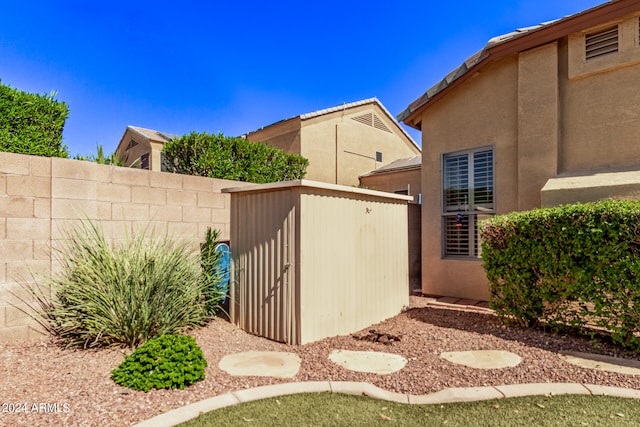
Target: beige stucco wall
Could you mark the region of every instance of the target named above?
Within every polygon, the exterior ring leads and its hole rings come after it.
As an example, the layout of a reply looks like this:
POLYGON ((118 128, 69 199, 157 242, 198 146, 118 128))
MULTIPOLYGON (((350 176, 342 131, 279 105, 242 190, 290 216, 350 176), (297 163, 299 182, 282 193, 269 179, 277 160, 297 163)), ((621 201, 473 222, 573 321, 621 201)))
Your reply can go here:
POLYGON ((237 303, 231 307, 231 320, 248 331, 268 338, 293 344, 302 344, 328 337, 352 333, 397 314, 408 304, 407 223, 407 197, 304 180, 278 184, 257 186, 231 192, 231 236, 235 284, 232 288, 232 299, 237 303))
POLYGON ((394 126, 383 114, 369 106, 350 110, 346 115, 333 114, 329 117, 322 116, 303 122, 303 136, 302 155, 310 160, 307 179, 344 185, 358 185, 360 175, 395 160, 410 157, 420 153, 419 149, 394 132, 389 132, 372 127, 351 119, 370 111, 374 112, 378 118, 384 121, 389 130, 393 130, 394 126), (376 152, 382 153, 382 162, 376 162, 376 152))
POLYGON ((422 293, 480 299, 488 299, 487 283, 480 260, 443 259, 441 245, 442 202, 441 198, 442 176, 441 155, 445 153, 485 146, 495 146, 495 163, 501 166, 495 175, 496 188, 500 189, 495 200, 499 211, 516 210, 518 205, 518 170, 517 166, 518 116, 517 94, 518 90, 518 62, 516 57, 511 57, 488 67, 481 73, 466 82, 426 111, 422 118, 422 146, 429 148, 423 152, 422 179, 423 202, 422 207, 422 293))
MULTIPOLYGON (((428 107, 421 115, 423 156, 423 214, 422 218, 423 242, 423 293, 483 299, 489 297, 481 260, 465 260, 443 259, 441 251, 442 176, 441 163, 442 154, 464 149, 493 145, 495 152, 495 205, 497 214, 549 205, 600 199, 607 196, 619 198, 637 197, 637 185, 625 185, 608 175, 595 175, 603 180, 599 186, 585 181, 566 189, 558 189, 556 185, 569 185, 569 181, 552 179, 558 176, 582 175, 619 169, 640 170, 640 47, 638 36, 638 13, 616 21, 620 26, 620 51, 586 62, 584 58, 584 36, 590 29, 542 46, 512 55, 490 64, 428 107)), ((596 28, 605 28, 613 23, 604 23, 596 28)))
POLYGON ((249 185, 246 183, 101 165, 91 162, 54 158, 48 158, 0 152, 0 341, 31 338, 40 335, 33 321, 17 307, 27 308, 13 293, 26 297, 19 284, 31 280, 33 274, 46 276, 57 267, 56 255, 51 253, 51 248, 58 245, 64 231, 77 225, 81 217, 99 220, 108 238, 123 238, 126 231, 149 225, 157 233, 167 233, 174 237, 192 241, 195 249, 204 238, 207 227, 221 230, 221 238, 228 241, 230 232, 229 228, 230 196, 221 192, 222 187, 249 185))
POLYGON ((255 142, 267 142, 272 146, 291 154, 301 154, 301 129, 300 118, 296 117, 279 123, 276 125, 257 130, 246 135, 247 140, 255 142))
POLYGON ((560 156, 560 172, 564 173, 580 171, 600 170, 624 167, 636 167, 640 165, 640 147, 638 136, 640 132, 640 64, 614 69, 602 74, 597 74, 582 78, 563 82, 562 114, 563 118, 561 133, 563 137, 560 156))
POLYGON ((420 154, 420 150, 376 104, 364 104, 341 111, 322 114, 301 120, 299 118, 287 120, 248 134, 247 139, 251 141, 266 142, 289 153, 300 154, 310 161, 305 179, 343 185, 359 185, 359 176, 391 161, 420 154), (374 114, 384 125, 388 131, 353 120, 353 118, 369 113, 374 114), (382 162, 376 162, 376 152, 382 152, 382 162))
POLYGON ((577 79, 600 73, 605 73, 610 70, 623 66, 639 65, 640 61, 640 57, 638 54, 640 50, 640 34, 638 21, 640 13, 636 12, 612 21, 605 22, 599 25, 571 34, 568 38, 569 49, 568 53, 569 59, 567 74, 569 79, 577 79), (617 25, 619 34, 618 52, 614 54, 592 59, 587 61, 584 54, 585 50, 585 35, 608 29, 617 25))
POLYGON ((555 176, 558 172, 559 109, 558 104, 559 89, 558 84, 558 53, 557 42, 549 44, 518 54, 518 120, 517 125, 518 133, 517 158, 518 174, 517 186, 518 196, 518 210, 528 210, 541 206, 540 191, 550 176, 555 176))

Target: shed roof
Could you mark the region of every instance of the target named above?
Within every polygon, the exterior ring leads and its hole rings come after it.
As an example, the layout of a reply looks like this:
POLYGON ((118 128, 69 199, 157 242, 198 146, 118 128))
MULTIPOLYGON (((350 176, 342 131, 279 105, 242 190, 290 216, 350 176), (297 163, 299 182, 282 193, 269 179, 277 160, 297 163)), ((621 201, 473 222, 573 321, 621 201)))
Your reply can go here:
POLYGON ((539 46, 593 26, 622 16, 640 9, 640 2, 636 0, 613 0, 575 14, 555 20, 524 28, 490 39, 484 48, 465 60, 461 65, 449 73, 442 80, 431 87, 397 116, 398 120, 410 126, 420 130, 421 126, 419 115, 430 104, 464 81, 476 72, 488 64, 509 55, 539 46))
POLYGON ((250 185, 239 187, 224 188, 220 191, 224 193, 253 193, 303 187, 303 188, 329 190, 337 192, 372 196, 399 201, 412 201, 413 197, 409 196, 348 186, 333 184, 302 179, 298 180, 261 184, 250 185))

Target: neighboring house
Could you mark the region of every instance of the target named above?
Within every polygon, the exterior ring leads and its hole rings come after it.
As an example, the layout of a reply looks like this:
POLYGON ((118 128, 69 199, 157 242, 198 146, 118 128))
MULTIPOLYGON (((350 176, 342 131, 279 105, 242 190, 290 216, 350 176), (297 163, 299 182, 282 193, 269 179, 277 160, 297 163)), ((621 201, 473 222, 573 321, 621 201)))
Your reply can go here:
POLYGON ((359 184, 359 176, 393 160, 417 155, 421 153, 420 149, 408 134, 376 98, 372 98, 310 113, 304 114, 269 125, 246 135, 247 140, 266 143, 289 153, 301 155, 310 161, 305 179, 329 183, 354 186, 359 184))
POLYGON ((421 176, 422 162, 421 155, 417 155, 409 158, 399 159, 359 176, 360 185, 366 188, 371 189, 399 194, 409 195, 414 197, 413 203, 419 204, 421 201, 421 176))
POLYGON ((128 126, 119 143, 115 153, 117 158, 123 161, 125 166, 131 166, 133 163, 135 167, 155 171, 162 171, 166 170, 162 166, 162 156, 163 144, 176 137, 174 135, 168 134, 149 129, 132 126, 128 126))
POLYGON ((481 250, 477 228, 478 221, 493 215, 563 203, 595 200, 610 197, 637 197, 640 193, 640 0, 619 0, 612 1, 580 13, 492 39, 484 48, 410 105, 398 118, 406 124, 422 131, 424 146, 422 184, 423 203, 422 220, 422 289, 424 293, 478 299, 488 299, 488 286, 480 258, 481 250))
POLYGON ((409 277, 412 292, 421 290, 421 205, 421 177, 422 163, 421 154, 409 158, 397 160, 360 176, 360 185, 368 189, 383 191, 398 194, 413 196, 413 201, 409 203, 408 211, 409 277))

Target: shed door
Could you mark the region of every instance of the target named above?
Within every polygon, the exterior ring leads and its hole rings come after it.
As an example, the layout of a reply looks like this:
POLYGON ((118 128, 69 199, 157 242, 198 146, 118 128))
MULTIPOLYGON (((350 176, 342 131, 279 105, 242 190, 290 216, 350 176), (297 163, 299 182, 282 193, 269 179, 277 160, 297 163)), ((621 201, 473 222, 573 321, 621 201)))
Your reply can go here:
POLYGON ((238 248, 237 261, 236 312, 232 317, 234 322, 243 329, 251 333, 281 342, 296 344, 298 334, 295 303, 296 299, 295 272, 295 207, 291 205, 291 191, 277 191, 240 196, 237 205, 239 215, 232 214, 232 218, 238 221, 239 226, 232 225, 232 229, 237 233, 236 242, 238 248))

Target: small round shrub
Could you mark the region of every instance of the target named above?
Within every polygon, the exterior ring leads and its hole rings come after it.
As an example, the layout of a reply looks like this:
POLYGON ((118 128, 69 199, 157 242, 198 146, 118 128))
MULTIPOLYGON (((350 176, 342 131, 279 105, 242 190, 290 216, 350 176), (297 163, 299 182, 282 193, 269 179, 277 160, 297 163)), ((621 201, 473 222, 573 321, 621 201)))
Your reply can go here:
POLYGON ((178 388, 183 389, 205 378, 204 368, 208 366, 201 349, 192 336, 182 336, 169 334, 151 339, 138 348, 134 352, 127 356, 117 369, 113 370, 111 378, 118 384, 134 390, 148 392, 151 388, 162 389, 173 389, 178 388))

